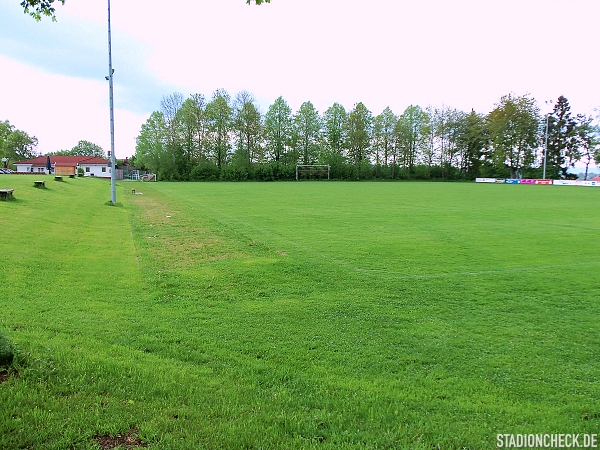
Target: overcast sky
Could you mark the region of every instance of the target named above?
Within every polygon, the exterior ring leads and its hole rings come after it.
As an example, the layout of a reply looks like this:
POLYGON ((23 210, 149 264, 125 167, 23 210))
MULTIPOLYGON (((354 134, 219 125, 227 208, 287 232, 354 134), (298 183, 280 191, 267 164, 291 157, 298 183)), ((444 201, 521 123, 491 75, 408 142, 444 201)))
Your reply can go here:
MULTIPOLYGON (((543 113, 550 109, 544 102, 564 95, 569 99, 573 113, 591 114, 600 104, 600 60, 597 53, 600 0, 274 0, 269 4, 247 6, 244 0, 181 0, 174 2, 147 0, 112 0, 111 11, 115 92, 115 146, 117 159, 135 153, 135 137, 152 111, 159 109, 161 98, 177 91, 186 96, 197 92, 209 97, 216 88, 225 88, 233 96, 242 89, 255 95, 263 112, 281 94, 295 112, 304 101, 310 100, 321 113, 337 101, 349 109, 361 101, 376 115, 387 106, 400 115, 409 104, 443 106, 488 113, 505 93, 529 94, 538 100, 543 113)), ((40 23, 24 14, 18 0, 0 0, 0 118, 37 137, 41 153, 71 148, 80 140, 88 140, 110 150, 108 95, 107 0, 67 0, 64 7, 57 1, 57 23, 44 18, 40 23)))

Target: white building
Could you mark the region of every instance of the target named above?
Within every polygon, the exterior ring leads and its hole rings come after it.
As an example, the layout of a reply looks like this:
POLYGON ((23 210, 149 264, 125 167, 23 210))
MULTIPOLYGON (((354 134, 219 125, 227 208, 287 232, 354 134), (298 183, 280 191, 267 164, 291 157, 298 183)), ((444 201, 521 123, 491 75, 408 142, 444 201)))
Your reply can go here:
POLYGON ((76 175, 80 167, 83 171, 84 176, 91 176, 103 178, 111 178, 111 169, 109 160, 92 156, 42 156, 14 163, 17 172, 22 173, 32 173, 62 175, 76 175))

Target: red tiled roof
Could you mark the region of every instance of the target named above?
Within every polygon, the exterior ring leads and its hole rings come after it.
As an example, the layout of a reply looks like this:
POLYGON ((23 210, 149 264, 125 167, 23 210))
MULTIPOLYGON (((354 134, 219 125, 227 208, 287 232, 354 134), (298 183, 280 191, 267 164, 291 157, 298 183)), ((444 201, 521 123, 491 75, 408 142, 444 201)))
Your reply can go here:
MULTIPOLYGON (((73 167, 79 164, 85 163, 90 164, 107 164, 110 162, 105 159, 92 156, 55 156, 51 155, 50 158, 51 165, 58 166, 66 166, 73 167)), ((47 156, 40 156, 27 160, 20 161, 13 164, 30 164, 34 166, 39 166, 46 167, 47 156)))
POLYGON ((590 180, 593 181, 600 181, 600 176, 596 176, 598 177, 594 177, 590 180))
POLYGON ((109 160, 101 158, 93 157, 89 158, 91 159, 85 159, 84 161, 80 161, 79 164, 84 164, 84 165, 88 164, 93 165, 105 165, 109 163, 109 160))

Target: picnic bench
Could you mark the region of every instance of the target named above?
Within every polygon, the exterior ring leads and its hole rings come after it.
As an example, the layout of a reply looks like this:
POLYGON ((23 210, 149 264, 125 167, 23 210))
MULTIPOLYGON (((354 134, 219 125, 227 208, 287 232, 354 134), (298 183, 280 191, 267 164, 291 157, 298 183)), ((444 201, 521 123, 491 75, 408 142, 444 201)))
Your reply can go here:
POLYGON ((45 181, 43 180, 36 180, 38 181, 34 181, 34 187, 45 187, 45 181))
POLYGON ((61 181, 61 182, 63 181, 63 177, 61 176, 56 176, 54 177, 55 181, 61 181))
POLYGON ((14 189, 0 189, 0 200, 8 200, 14 197, 13 196, 14 189))
POLYGON ((69 174, 69 178, 75 178, 75 175, 73 174, 69 174))

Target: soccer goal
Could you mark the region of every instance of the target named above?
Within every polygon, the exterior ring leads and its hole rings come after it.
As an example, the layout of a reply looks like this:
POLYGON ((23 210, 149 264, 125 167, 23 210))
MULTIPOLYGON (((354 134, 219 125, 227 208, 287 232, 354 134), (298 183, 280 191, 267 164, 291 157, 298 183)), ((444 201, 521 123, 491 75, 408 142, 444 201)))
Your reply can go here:
POLYGON ((329 181, 330 177, 330 165, 296 165, 296 180, 298 181, 301 175, 304 175, 304 177, 309 179, 315 177, 320 177, 324 178, 326 176, 329 181))

